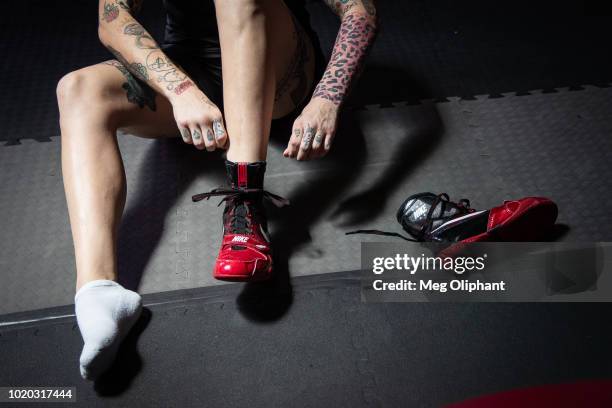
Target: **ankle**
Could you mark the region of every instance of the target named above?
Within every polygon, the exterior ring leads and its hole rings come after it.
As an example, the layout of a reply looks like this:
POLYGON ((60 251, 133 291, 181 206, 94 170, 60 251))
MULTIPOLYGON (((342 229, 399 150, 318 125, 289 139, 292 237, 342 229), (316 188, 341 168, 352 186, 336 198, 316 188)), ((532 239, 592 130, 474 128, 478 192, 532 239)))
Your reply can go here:
POLYGON ((94 281, 101 280, 116 281, 117 279, 116 274, 112 273, 95 273, 97 274, 78 275, 77 278, 75 291, 77 292, 85 285, 89 283, 94 281))
POLYGON ((261 161, 265 161, 266 157, 267 149, 262 147, 252 148, 246 149, 242 149, 234 143, 228 150, 226 156, 227 160, 238 163, 239 162, 245 162, 249 163, 261 161))
POLYGON ((266 161, 244 162, 234 162, 226 159, 225 164, 227 173, 227 177, 230 185, 234 188, 244 188, 263 189, 265 171, 266 171, 266 161))

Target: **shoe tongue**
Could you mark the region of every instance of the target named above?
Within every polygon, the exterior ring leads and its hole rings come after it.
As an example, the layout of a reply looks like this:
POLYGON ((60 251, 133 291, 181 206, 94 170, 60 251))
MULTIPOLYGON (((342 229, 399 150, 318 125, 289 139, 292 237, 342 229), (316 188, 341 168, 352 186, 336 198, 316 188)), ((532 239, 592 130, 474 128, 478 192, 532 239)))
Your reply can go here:
MULTIPOLYGON (((430 193, 416 195, 411 201, 408 201, 402 211, 401 219, 398 219, 405 230, 410 234, 414 236, 419 236, 421 230, 427 219, 427 215, 431 208, 437 199, 437 195, 430 193)), ((434 209, 431 216, 432 224, 432 229, 446 222, 450 219, 466 214, 468 210, 451 202, 440 200, 434 209)))
POLYGON ((241 201, 235 203, 231 221, 231 232, 235 234, 248 234, 248 222, 247 217, 248 211, 247 204, 241 201))

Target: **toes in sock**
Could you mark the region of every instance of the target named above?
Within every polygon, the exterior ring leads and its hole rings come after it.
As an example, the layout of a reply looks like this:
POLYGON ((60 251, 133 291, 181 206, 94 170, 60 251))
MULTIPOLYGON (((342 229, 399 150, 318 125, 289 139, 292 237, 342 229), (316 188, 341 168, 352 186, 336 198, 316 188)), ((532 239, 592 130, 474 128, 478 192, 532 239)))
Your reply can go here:
POLYGON ((97 378, 112 365, 120 343, 139 317, 142 309, 142 300, 139 294, 130 290, 126 289, 116 282, 108 280, 94 280, 81 287, 75 296, 75 311, 78 325, 84 341, 84 346, 80 358, 80 371, 83 378, 93 380, 97 378))

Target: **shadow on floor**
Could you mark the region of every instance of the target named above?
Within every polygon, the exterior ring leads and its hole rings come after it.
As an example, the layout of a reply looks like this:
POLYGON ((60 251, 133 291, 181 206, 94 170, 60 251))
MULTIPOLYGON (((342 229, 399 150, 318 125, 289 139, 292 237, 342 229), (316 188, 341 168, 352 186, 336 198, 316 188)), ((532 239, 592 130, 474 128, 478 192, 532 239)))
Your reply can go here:
MULTIPOLYGON (((394 153, 390 153, 389 165, 381 171, 371 186, 341 201, 333 212, 331 217, 337 220, 340 226, 349 226, 367 221, 376 217, 386 208, 387 200, 404 181, 406 177, 428 157, 439 143, 444 133, 444 126, 435 104, 430 102, 420 103, 416 96, 425 94, 429 91, 423 88, 423 82, 415 79, 411 73, 391 67, 374 65, 368 67, 359 86, 358 99, 364 105, 380 103, 381 108, 392 106, 390 101, 407 100, 411 107, 395 126, 406 131, 394 153)), ((375 143, 376 139, 375 134, 371 141, 375 143)), ((407 196, 415 192, 406 192, 407 196)))
POLYGON ((143 363, 137 349, 138 340, 151 321, 152 313, 149 308, 143 308, 141 316, 129 333, 123 341, 118 351, 117 356, 111 368, 98 379, 94 384, 94 388, 97 394, 101 396, 116 396, 121 394, 128 389, 133 380, 142 369, 143 363))
POLYGON ((150 260, 162 237, 166 220, 178 197, 199 177, 213 178, 219 184, 223 183, 225 171, 221 152, 207 153, 197 150, 193 146, 184 144, 180 139, 161 139, 153 141, 139 172, 137 190, 133 192, 134 198, 131 202, 136 203, 127 209, 122 219, 118 240, 118 259, 119 281, 123 286, 133 290, 137 290, 150 260))
MULTIPOLYGON (((285 312, 281 307, 288 308, 292 298, 289 264, 292 254, 301 247, 311 241, 310 229, 328 210, 333 209, 333 217, 340 220, 339 225, 344 226, 364 222, 377 216, 383 211, 387 200, 416 166, 432 152, 443 135, 443 125, 435 105, 430 103, 417 106, 397 126, 407 130, 401 142, 391 156, 390 164, 381 171, 373 186, 347 198, 344 193, 352 185, 359 182, 367 157, 367 145, 356 114, 360 107, 349 108, 343 113, 331 153, 323 159, 325 170, 317 173, 315 177, 297 185, 290 195, 291 206, 280 209, 270 209, 269 216, 272 226, 272 242, 274 250, 275 279, 268 282, 247 284, 237 300, 240 311, 249 319, 261 322, 268 322, 280 318, 285 312)), ((388 67, 371 66, 358 85, 361 90, 377 88, 386 90, 384 95, 372 91, 372 95, 382 97, 379 101, 390 100, 406 100, 406 95, 421 95, 418 85, 406 72, 388 67)), ((275 128, 271 136, 271 144, 278 144, 281 149, 285 148, 292 123, 285 123, 275 128)), ((318 249, 311 256, 324 257, 323 250, 318 249)), ((360 99, 365 104, 375 104, 376 100, 360 99)))
MULTIPOLYGON (((274 208, 269 210, 274 251, 275 277, 270 282, 247 284, 237 300, 241 312, 249 319, 262 322, 277 320, 285 314, 292 302, 289 261, 293 253, 303 245, 311 241, 310 228, 327 210, 335 208, 333 215, 343 219, 342 226, 367 221, 384 209, 386 200, 421 161, 432 152, 442 135, 443 127, 434 104, 422 104, 401 124, 407 131, 403 141, 393 154, 389 166, 382 171, 373 186, 347 199, 342 195, 353 184, 358 182, 367 157, 366 143, 354 111, 357 107, 347 109, 341 118, 338 132, 330 155, 324 159, 326 170, 318 173, 316 177, 298 185, 290 195, 291 206, 279 210, 274 208)), ((128 288, 137 289, 164 231, 165 219, 179 196, 200 176, 215 178, 219 185, 225 183, 222 153, 207 154, 204 159, 202 153, 176 139, 156 140, 149 149, 139 173, 137 190, 131 193, 134 197, 122 220, 118 242, 119 282, 128 288)), ((406 99, 406 95, 423 93, 406 72, 386 67, 370 67, 359 86, 363 89, 379 88, 386 90, 383 100, 406 99)), ((294 120, 275 121, 271 135, 271 144, 277 144, 284 150, 294 120)), ((312 256, 324 256, 322 252, 312 256)), ((367 104, 377 102, 365 100, 367 104)))

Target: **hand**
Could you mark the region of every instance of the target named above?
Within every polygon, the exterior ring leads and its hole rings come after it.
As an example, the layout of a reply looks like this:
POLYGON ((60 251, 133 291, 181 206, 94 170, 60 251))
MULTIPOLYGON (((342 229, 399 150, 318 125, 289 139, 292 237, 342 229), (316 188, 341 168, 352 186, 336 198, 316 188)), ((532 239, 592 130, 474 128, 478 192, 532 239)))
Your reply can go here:
POLYGON ((301 114, 295 121, 292 130, 292 134, 287 147, 283 153, 284 156, 290 158, 297 158, 297 160, 308 160, 324 156, 329 152, 336 131, 338 119, 339 109, 337 105, 326 99, 314 97, 304 109, 301 114))
POLYGON ((190 85, 181 94, 173 96, 170 101, 173 107, 174 116, 184 142, 193 145, 200 150, 205 149, 209 151, 213 151, 218 148, 222 149, 226 147, 228 140, 227 133, 224 126, 222 114, 218 107, 206 97, 206 95, 194 85, 190 85))

